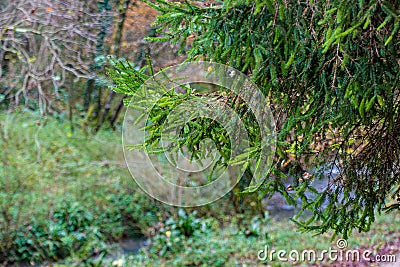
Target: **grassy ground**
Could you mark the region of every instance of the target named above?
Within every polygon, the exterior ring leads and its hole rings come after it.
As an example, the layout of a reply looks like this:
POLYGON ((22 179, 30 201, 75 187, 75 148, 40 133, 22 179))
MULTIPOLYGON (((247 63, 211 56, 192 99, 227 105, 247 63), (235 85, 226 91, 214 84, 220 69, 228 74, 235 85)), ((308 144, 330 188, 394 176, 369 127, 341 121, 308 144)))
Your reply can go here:
MULTIPOLYGON (((6 267, 19 261, 28 264, 47 262, 44 266, 252 266, 352 266, 344 262, 283 262, 278 260, 263 262, 257 258, 258 252, 268 246, 270 250, 302 251, 308 249, 319 251, 336 248, 337 237, 333 241, 329 234, 313 237, 311 233, 298 233, 293 223, 283 220, 278 222, 268 217, 241 218, 232 215, 229 208, 229 198, 223 199, 211 205, 197 209, 199 215, 192 215, 191 210, 181 211, 165 206, 149 198, 136 188, 124 164, 119 134, 105 129, 95 136, 86 134, 76 125, 75 132, 67 121, 42 118, 38 114, 26 113, 2 114, 0 117, 0 260, 6 267), (151 236, 149 245, 136 255, 122 255, 114 244, 122 238, 133 237, 146 232, 151 236), (245 222, 239 227, 238 220, 245 222)), ((356 233, 348 240, 348 249, 370 250, 376 254, 396 254, 400 262, 400 217, 395 213, 380 216, 369 233, 356 233)), ((353 266, 373 266, 374 264, 362 262, 353 266)))
MULTIPOLYGON (((234 223, 223 229, 217 227, 197 232, 188 238, 180 238, 176 236, 167 234, 163 231, 153 240, 152 247, 147 248, 137 255, 118 257, 108 264, 120 266, 294 266, 384 266, 377 262, 373 263, 364 261, 330 261, 328 257, 321 261, 278 261, 276 253, 273 260, 262 261, 258 259, 258 252, 268 246, 268 250, 284 250, 288 252, 295 250, 301 253, 305 250, 315 250, 318 256, 324 250, 338 250, 337 242, 338 238, 333 239, 329 234, 314 237, 312 233, 299 233, 293 223, 270 220, 261 219, 251 221, 245 226, 239 227, 234 223), (160 242, 161 237, 164 241, 160 242)), ((380 216, 369 233, 356 233, 347 240, 348 246, 342 251, 355 250, 362 252, 368 249, 375 255, 396 255, 397 263, 392 263, 386 266, 400 266, 400 218, 394 214, 380 216)))
POLYGON ((74 132, 69 123, 51 118, 41 118, 38 114, 26 113, 0 114, 0 261, 6 265, 16 262, 32 262, 52 261, 71 257, 76 262, 86 264, 92 257, 107 254, 108 250, 107 244, 123 237, 140 234, 145 231, 152 221, 158 221, 157 213, 159 207, 141 192, 136 190, 128 172, 125 168, 120 141, 120 135, 111 131, 102 131, 95 136, 86 134, 77 128, 74 132))

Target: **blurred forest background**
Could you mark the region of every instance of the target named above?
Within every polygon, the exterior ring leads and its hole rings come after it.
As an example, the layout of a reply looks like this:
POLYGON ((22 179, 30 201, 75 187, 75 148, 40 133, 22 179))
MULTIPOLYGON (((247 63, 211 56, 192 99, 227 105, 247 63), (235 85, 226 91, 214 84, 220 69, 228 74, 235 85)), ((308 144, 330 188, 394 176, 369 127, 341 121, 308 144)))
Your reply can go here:
MULTIPOLYGON (((246 201, 232 193, 215 203, 196 209, 179 209, 162 204, 150 198, 137 188, 125 166, 120 141, 125 97, 109 89, 114 84, 107 76, 107 68, 112 67, 108 57, 127 59, 135 70, 140 70, 151 62, 156 70, 183 62, 195 36, 185 36, 185 43, 163 42, 151 42, 157 35, 157 27, 152 24, 160 12, 139 0, 0 0, 0 249, 0 264, 7 266, 276 266, 305 265, 300 262, 262 262, 257 259, 257 252, 268 245, 277 249, 325 249, 336 244, 331 232, 314 239, 312 233, 298 233, 295 224, 288 219, 299 210, 278 194, 261 199, 261 209, 254 210, 255 203, 246 201)), ((362 250, 370 249, 378 253, 398 255, 400 251, 400 218, 394 214, 385 214, 376 218, 376 222, 367 233, 355 233, 348 240, 350 248, 362 250)), ((331 261, 309 262, 305 266, 331 266, 331 261)), ((193 3, 199 7, 208 7, 219 1, 201 1, 193 3)), ((351 266, 370 266, 369 262, 361 261, 351 266)), ((290 160, 286 159, 282 168, 290 168, 290 160)), ((335 266, 350 266, 345 261, 335 266)))
POLYGON ((121 99, 108 89, 109 82, 104 76, 108 61, 107 56, 127 57, 139 68, 146 64, 146 55, 151 54, 155 65, 159 68, 179 63, 182 59, 171 44, 155 45, 145 41, 144 37, 154 35, 151 24, 155 19, 156 11, 140 1, 110 1, 19 1, 11 2, 2 0, 1 7, 1 68, 0 75, 2 79, 0 100, 2 105, 11 109, 20 105, 28 109, 38 111, 42 114, 65 116, 73 123, 76 116, 76 122, 89 127, 91 131, 97 131, 104 123, 113 127, 117 123, 123 108, 121 99))

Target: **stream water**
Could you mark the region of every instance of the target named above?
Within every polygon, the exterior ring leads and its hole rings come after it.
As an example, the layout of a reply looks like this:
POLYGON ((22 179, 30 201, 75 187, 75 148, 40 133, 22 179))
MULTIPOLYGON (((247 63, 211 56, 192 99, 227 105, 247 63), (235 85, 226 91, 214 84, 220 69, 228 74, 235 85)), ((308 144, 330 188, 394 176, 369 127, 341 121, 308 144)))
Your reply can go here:
MULTIPOLYGON (((300 209, 301 204, 301 200, 299 199, 296 201, 299 206, 295 207, 287 204, 283 196, 279 193, 274 193, 271 197, 267 197, 265 207, 270 217, 278 221, 288 220, 298 213, 300 209)), ((339 174, 339 170, 335 167, 331 168, 327 168, 324 172, 323 178, 319 179, 315 179, 311 184, 319 193, 325 190, 329 183, 329 176, 335 177, 339 174)), ((289 178, 284 181, 285 187, 289 186, 293 184, 293 178, 289 178)), ((308 198, 312 198, 314 196, 309 192, 305 192, 305 194, 308 198)), ((323 206, 327 205, 326 201, 323 206)), ((307 216, 307 213, 303 214, 307 216)))
POLYGON ((145 247, 148 243, 148 239, 144 237, 138 237, 134 238, 129 238, 121 240, 118 244, 120 246, 122 254, 137 254, 141 248, 145 247))

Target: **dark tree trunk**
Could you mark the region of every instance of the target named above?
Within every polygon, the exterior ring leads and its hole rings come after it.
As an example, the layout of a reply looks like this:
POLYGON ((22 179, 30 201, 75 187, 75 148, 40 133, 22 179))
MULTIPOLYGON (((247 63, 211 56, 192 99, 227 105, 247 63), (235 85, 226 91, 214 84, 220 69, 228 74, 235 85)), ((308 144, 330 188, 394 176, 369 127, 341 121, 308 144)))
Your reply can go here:
MULTIPOLYGON (((95 55, 92 63, 90 67, 90 70, 92 73, 94 75, 99 72, 101 68, 95 60, 104 55, 104 41, 107 35, 107 31, 110 25, 110 19, 108 15, 104 15, 106 16, 101 16, 101 29, 97 40, 96 47, 95 55)), ((96 77, 94 76, 94 78, 90 78, 87 82, 85 89, 84 98, 84 109, 86 113, 89 108, 92 98, 92 93, 97 93, 96 96, 98 107, 97 105, 96 115, 98 116, 101 109, 101 99, 102 95, 101 92, 101 88, 96 88, 96 77)), ((104 12, 108 12, 111 8, 110 4, 110 0, 105 0, 103 1, 98 1, 97 7, 99 15, 104 12)))
POLYGON ((99 117, 96 128, 95 127, 95 132, 96 132, 100 129, 109 113, 111 109, 112 102, 114 98, 115 93, 113 91, 109 91, 107 97, 106 102, 104 106, 104 110, 99 116, 99 117))
POLYGON ((74 83, 73 79, 70 79, 70 83, 68 87, 68 117, 69 119, 71 132, 74 132, 73 115, 73 98, 72 94, 74 90, 73 91, 74 83))
POLYGON ((120 113, 123 107, 125 96, 123 97, 121 97, 119 102, 118 105, 114 111, 112 116, 110 120, 110 124, 114 129, 116 121, 117 120, 120 113))
MULTIPOLYGON (((120 0, 118 8, 119 10, 119 17, 117 22, 116 29, 115 33, 113 37, 113 44, 112 48, 111 53, 117 57, 119 57, 121 50, 121 45, 123 36, 123 32, 125 23, 127 16, 127 14, 131 0, 120 0)), ((123 104, 123 98, 119 101, 115 109, 111 115, 111 107, 116 95, 113 91, 110 91, 106 101, 104 113, 98 126, 99 129, 106 119, 109 118, 109 120, 111 127, 114 127, 115 123, 122 108, 123 104)))

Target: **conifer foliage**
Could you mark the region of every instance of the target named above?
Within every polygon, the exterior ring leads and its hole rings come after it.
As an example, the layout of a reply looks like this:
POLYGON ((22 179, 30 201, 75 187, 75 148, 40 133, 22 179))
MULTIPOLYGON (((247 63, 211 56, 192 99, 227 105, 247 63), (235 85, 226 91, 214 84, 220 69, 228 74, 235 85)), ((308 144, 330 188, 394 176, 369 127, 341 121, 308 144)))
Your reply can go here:
MULTIPOLYGON (((400 206, 400 80, 400 0, 364 0, 352 1, 330 0, 258 0, 216 1, 207 3, 155 0, 146 2, 161 13, 156 20, 157 36, 148 40, 179 44, 188 61, 206 60, 228 65, 240 70, 249 76, 270 100, 277 123, 278 140, 274 167, 261 186, 246 191, 256 191, 262 196, 279 191, 291 205, 300 197, 303 211, 311 211, 311 216, 305 220, 298 215, 296 222, 305 230, 312 230, 322 233, 331 230, 346 237, 355 229, 367 232, 377 213, 383 210, 399 212, 400 206), (317 187, 315 182, 323 176, 328 177, 327 186, 317 187), (287 176, 293 177, 289 186, 287 176), (189 47, 188 40, 193 40, 189 47)), ((138 71, 121 62, 116 62, 110 74, 115 82, 114 91, 128 95, 136 90, 145 80, 145 70, 138 71)))

